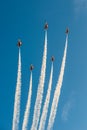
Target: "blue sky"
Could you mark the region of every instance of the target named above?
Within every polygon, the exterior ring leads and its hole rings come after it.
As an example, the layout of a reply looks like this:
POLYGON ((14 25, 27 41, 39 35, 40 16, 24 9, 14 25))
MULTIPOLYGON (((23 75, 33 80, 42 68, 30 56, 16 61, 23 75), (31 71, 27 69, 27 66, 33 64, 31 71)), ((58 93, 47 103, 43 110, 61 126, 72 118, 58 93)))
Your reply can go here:
POLYGON ((11 1, 13 0, 4 1, 0 0, 0 62, 0 120, 0 130, 11 130, 12 128, 13 109, 14 105, 14 99, 16 83, 17 75, 18 53, 18 49, 16 45, 18 39, 22 39, 23 45, 21 48, 22 58, 22 89, 21 106, 20 129, 21 130, 21 128, 25 107, 27 99, 30 74, 29 67, 32 62, 35 67, 33 74, 33 90, 31 110, 30 115, 29 128, 31 127, 33 112, 37 89, 39 78, 42 60, 42 56, 44 43, 44 32, 43 27, 46 19, 49 25, 48 34, 48 47, 47 64, 46 79, 44 97, 46 96, 47 85, 49 77, 51 65, 50 58, 53 54, 55 56, 53 84, 52 89, 50 107, 49 109, 50 111, 54 91, 57 80, 59 73, 62 60, 63 53, 65 42, 65 30, 67 26, 70 28, 69 40, 67 58, 65 71, 62 89, 60 98, 59 105, 56 117, 54 124, 53 130, 87 130, 87 100, 86 102, 87 96, 87 57, 87 15, 87 0, 60 0, 62 1, 54 0, 55 1, 50 0, 38 1, 40 0, 34 1, 36 0, 28 1, 19 0, 11 1))

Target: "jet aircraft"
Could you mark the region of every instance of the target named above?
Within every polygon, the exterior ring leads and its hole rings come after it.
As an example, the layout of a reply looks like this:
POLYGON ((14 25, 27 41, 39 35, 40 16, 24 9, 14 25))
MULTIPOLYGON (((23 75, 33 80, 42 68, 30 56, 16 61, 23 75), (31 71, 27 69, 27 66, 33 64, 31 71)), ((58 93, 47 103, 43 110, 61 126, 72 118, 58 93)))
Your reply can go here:
POLYGON ((44 28, 46 31, 48 28, 48 23, 46 21, 44 28))
POLYGON ((54 62, 55 59, 53 55, 51 58, 52 63, 53 62, 54 62))
POLYGON ((34 67, 31 63, 30 67, 30 71, 31 71, 35 68, 34 67))
POLYGON ((67 28, 65 33, 68 34, 69 33, 69 29, 67 28))
POLYGON ((17 46, 20 47, 22 44, 21 40, 18 40, 17 46))

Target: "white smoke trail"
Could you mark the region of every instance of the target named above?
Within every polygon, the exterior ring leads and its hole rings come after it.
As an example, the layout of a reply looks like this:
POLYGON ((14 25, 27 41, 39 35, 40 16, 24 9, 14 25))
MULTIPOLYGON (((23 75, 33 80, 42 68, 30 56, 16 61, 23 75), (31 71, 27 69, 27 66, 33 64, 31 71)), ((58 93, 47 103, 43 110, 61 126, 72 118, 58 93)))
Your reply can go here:
POLYGON ((43 57, 42 64, 41 73, 38 86, 37 95, 34 109, 33 122, 31 128, 31 130, 37 130, 39 120, 41 107, 43 95, 44 87, 45 78, 46 66, 47 52, 47 29, 45 32, 45 41, 44 48, 43 57))
POLYGON ((50 114, 48 125, 47 130, 51 130, 53 126, 56 114, 59 100, 61 89, 62 84, 63 80, 65 66, 66 58, 67 51, 68 39, 68 34, 66 37, 66 42, 65 47, 64 54, 61 67, 59 78, 56 86, 56 90, 55 91, 53 100, 50 114))
POLYGON ((22 130, 27 130, 28 125, 27 127, 28 123, 28 122, 30 111, 31 100, 32 92, 32 71, 31 73, 30 80, 30 84, 28 98, 25 112, 24 117, 22 128, 22 130))
POLYGON ((42 113, 39 127, 39 130, 44 130, 47 116, 48 110, 50 99, 50 97, 52 85, 53 71, 53 63, 52 63, 50 77, 49 82, 48 89, 45 101, 42 113))
POLYGON ((20 105, 21 91, 21 53, 19 48, 19 55, 18 68, 17 81, 16 89, 15 96, 14 110, 13 117, 13 123, 12 130, 18 130, 19 125, 20 111, 20 105))

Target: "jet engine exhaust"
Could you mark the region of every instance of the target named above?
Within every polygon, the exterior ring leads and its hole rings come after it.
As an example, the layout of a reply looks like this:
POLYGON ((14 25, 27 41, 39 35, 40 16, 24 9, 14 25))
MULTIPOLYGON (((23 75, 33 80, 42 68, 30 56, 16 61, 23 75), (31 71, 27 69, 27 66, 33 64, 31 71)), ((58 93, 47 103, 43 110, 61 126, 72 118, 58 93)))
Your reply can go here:
POLYGON ((52 105, 49 119, 47 130, 51 130, 51 129, 53 126, 56 114, 59 100, 61 90, 63 79, 65 67, 66 58, 67 52, 68 38, 68 34, 66 37, 66 42, 65 47, 64 54, 61 67, 60 72, 59 78, 57 82, 56 88, 54 94, 52 105))
POLYGON ((27 102, 25 111, 24 116, 23 125, 22 126, 22 130, 27 130, 29 118, 30 110, 31 101, 32 91, 32 72, 31 70, 30 81, 30 85, 29 89, 27 102))
POLYGON ((20 47, 19 50, 19 55, 18 68, 17 81, 16 89, 15 96, 14 109, 13 117, 13 121, 12 130, 18 130, 19 125, 20 111, 20 107, 21 93, 21 56, 20 47))
POLYGON ((45 101, 43 108, 41 117, 40 121, 39 130, 44 130, 47 116, 48 110, 50 99, 50 97, 52 85, 53 71, 53 61, 52 63, 51 70, 49 82, 48 87, 47 93, 45 101))
POLYGON ((46 66, 47 52, 47 30, 45 30, 45 42, 44 47, 43 58, 42 62, 41 75, 40 75, 38 87, 36 100, 34 109, 33 122, 31 128, 31 130, 37 130, 39 120, 40 116, 41 106, 43 97, 44 85, 45 80, 46 66))

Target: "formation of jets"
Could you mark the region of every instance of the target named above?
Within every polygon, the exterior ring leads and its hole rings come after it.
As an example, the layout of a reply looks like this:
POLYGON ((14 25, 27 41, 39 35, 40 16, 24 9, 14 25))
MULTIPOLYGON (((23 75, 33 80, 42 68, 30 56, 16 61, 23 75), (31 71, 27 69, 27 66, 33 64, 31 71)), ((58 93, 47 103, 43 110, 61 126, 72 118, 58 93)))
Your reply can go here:
MULTIPOLYGON (((18 40, 17 46, 20 47, 21 47, 22 43, 21 40, 18 40)), ((48 23, 46 21, 44 28, 46 31, 48 28, 48 23)), ((30 71, 31 71, 35 68, 34 67, 31 63, 30 67, 30 71)), ((55 58, 53 55, 51 58, 52 63, 53 61, 54 63, 55 58)), ((67 28, 65 32, 67 35, 69 33, 69 29, 67 28)))
MULTIPOLYGON (((31 71, 35 68, 34 67, 31 63, 30 67, 30 71, 31 71)), ((53 62, 54 62, 55 59, 53 55, 51 58, 52 63, 53 62)))
MULTIPOLYGON (((22 44, 21 40, 18 40, 17 46, 20 47, 22 44)), ((46 21, 44 28, 46 31, 48 28, 48 23, 46 21)), ((69 32, 69 28, 67 28, 65 32, 67 35, 69 32)))

